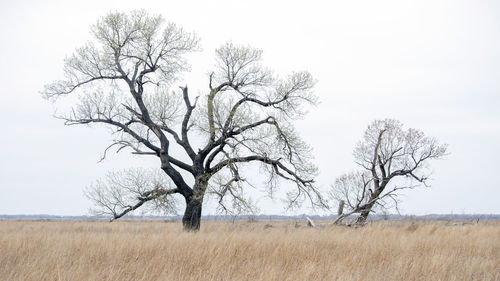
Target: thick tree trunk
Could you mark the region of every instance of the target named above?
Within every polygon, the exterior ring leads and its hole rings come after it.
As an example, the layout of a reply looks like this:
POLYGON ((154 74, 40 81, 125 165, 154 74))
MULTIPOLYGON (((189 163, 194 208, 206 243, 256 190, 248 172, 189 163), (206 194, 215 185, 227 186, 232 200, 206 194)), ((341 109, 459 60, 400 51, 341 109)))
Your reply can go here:
POLYGON ((201 200, 193 199, 186 199, 186 207, 182 221, 184 229, 184 230, 189 231, 197 231, 200 229, 200 225, 202 209, 202 202, 201 200))
POLYGON ((189 196, 185 197, 186 203, 186 207, 184 215, 182 220, 183 224, 184 230, 189 231, 198 231, 200 228, 201 217, 202 211, 202 204, 206 188, 208 184, 209 176, 202 174, 196 177, 194 186, 193 187, 193 192, 189 196))

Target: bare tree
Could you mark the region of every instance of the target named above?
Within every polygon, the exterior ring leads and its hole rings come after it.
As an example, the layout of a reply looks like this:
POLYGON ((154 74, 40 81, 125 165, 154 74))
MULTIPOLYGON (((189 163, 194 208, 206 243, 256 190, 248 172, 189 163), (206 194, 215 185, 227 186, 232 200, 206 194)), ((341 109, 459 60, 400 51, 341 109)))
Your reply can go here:
POLYGON ((421 185, 428 186, 429 175, 428 162, 432 159, 440 159, 446 155, 447 145, 441 144, 434 138, 426 137, 421 131, 414 129, 403 129, 403 124, 396 120, 387 119, 373 121, 365 131, 364 138, 357 145, 353 153, 356 163, 362 169, 345 174, 336 179, 331 191, 331 196, 339 202, 344 201, 346 206, 346 211, 338 216, 334 223, 339 223, 348 216, 359 213, 356 223, 363 224, 370 213, 377 207, 384 209, 398 206, 398 195, 402 189, 411 189, 421 185))
POLYGON ((162 171, 138 168, 130 168, 122 171, 115 171, 107 173, 104 179, 98 180, 87 188, 84 193, 93 202, 97 208, 91 209, 92 213, 96 215, 101 215, 114 214, 113 220, 139 208, 145 212, 156 212, 160 211, 164 214, 176 214, 178 202, 174 196, 175 192, 175 188, 162 171), (131 205, 131 202, 136 202, 131 205))
POLYGON ((108 200, 109 192, 101 192, 102 188, 95 188, 91 197, 101 204, 102 210, 116 219, 141 206, 144 202, 175 194, 183 195, 186 205, 182 223, 186 230, 199 230, 203 198, 207 194, 216 196, 222 209, 233 207, 246 208, 251 206, 243 191, 248 182, 242 172, 252 163, 260 164, 262 175, 266 175, 267 191, 272 194, 281 180, 293 182, 295 188, 288 192, 289 206, 293 207, 307 199, 314 205, 322 205, 321 196, 312 183, 317 171, 310 161, 310 149, 299 137, 292 124, 294 120, 303 116, 305 104, 315 104, 316 98, 311 91, 315 83, 308 72, 295 72, 285 78, 275 77, 271 71, 261 65, 261 50, 229 43, 216 50, 216 64, 208 79, 206 94, 192 98, 186 86, 177 91, 169 91, 169 86, 188 66, 183 58, 185 53, 198 49, 198 38, 169 22, 162 30, 163 22, 161 16, 151 16, 142 11, 129 14, 112 13, 102 18, 91 28, 96 41, 88 43, 65 61, 66 79, 47 85, 43 93, 50 100, 79 91, 79 101, 63 118, 67 125, 99 123, 114 128, 113 134, 116 139, 104 152, 114 147, 119 151, 126 148, 139 155, 152 155, 158 157, 161 168, 172 182, 172 187, 159 186, 113 201, 108 200))

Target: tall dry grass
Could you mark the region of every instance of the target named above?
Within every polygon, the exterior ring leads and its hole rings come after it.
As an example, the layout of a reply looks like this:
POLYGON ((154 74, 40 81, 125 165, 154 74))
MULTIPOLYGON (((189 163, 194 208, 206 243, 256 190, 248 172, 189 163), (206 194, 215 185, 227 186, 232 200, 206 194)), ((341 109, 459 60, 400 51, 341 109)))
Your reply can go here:
POLYGON ((199 233, 184 233, 179 223, 149 222, 50 222, 0 221, 0 280, 7 280, 469 280, 499 280, 500 256, 500 223, 483 223, 460 226, 426 222, 414 224, 407 222, 375 223, 359 229, 340 227, 326 227, 322 229, 296 228, 293 222, 273 222, 273 227, 265 229, 263 222, 241 222, 237 223, 203 222, 202 229, 199 233))

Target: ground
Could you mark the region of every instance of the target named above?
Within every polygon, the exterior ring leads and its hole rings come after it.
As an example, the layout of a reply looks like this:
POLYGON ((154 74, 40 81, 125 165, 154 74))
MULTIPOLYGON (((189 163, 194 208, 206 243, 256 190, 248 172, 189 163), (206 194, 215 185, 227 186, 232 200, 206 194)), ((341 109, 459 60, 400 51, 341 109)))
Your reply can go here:
POLYGON ((271 280, 500 280, 500 222, 489 221, 477 222, 403 221, 375 222, 358 229, 329 225, 315 229, 307 227, 305 222, 284 221, 230 222, 202 222, 202 230, 197 233, 184 233, 180 222, 144 221, 92 222, 68 221, 59 222, 43 221, 0 221, 0 280, 271 280))

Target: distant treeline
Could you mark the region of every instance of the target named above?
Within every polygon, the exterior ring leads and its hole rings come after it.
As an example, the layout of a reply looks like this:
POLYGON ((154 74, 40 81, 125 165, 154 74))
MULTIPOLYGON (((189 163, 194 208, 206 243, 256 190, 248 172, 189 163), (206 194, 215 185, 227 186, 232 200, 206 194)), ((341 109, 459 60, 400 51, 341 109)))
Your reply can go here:
MULTIPOLYGON (((375 214, 370 217, 370 220, 376 221, 381 220, 500 220, 500 214, 445 214, 413 215, 383 214, 381 215, 375 214)), ((293 216, 275 215, 240 215, 236 216, 226 215, 210 215, 202 216, 202 220, 209 221, 255 221, 284 220, 302 220, 308 217, 314 220, 332 220, 337 217, 334 215, 325 216, 309 215, 304 214, 293 216)), ((0 215, 0 220, 18 220, 63 221, 73 220, 77 221, 88 220, 108 220, 112 217, 104 216, 63 216, 39 214, 35 215, 0 215)), ((127 216, 126 219, 133 220, 153 220, 176 221, 180 221, 183 217, 179 215, 175 216, 127 216)))

